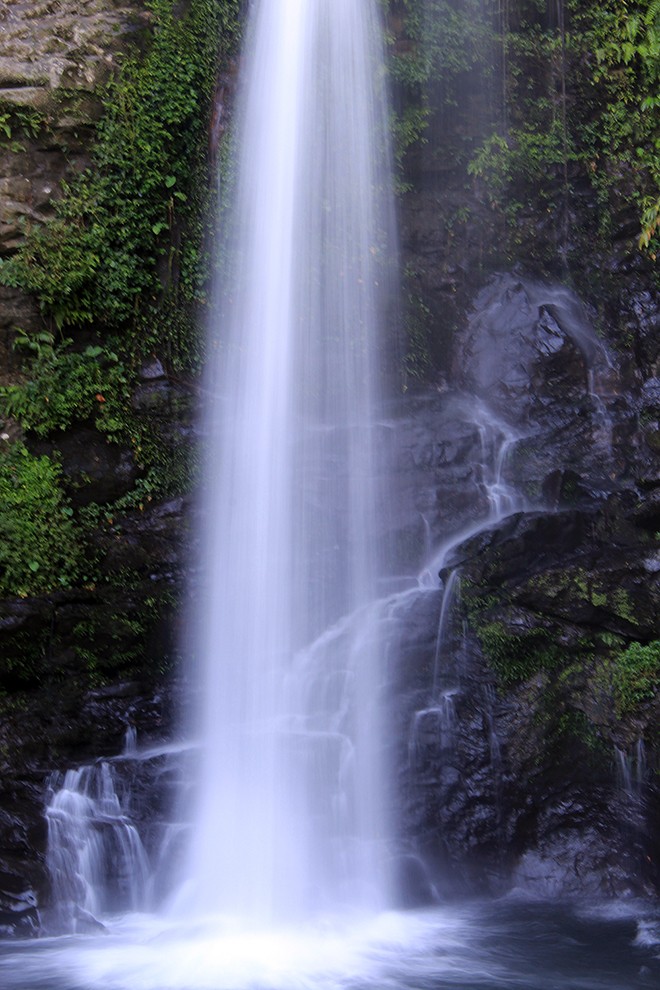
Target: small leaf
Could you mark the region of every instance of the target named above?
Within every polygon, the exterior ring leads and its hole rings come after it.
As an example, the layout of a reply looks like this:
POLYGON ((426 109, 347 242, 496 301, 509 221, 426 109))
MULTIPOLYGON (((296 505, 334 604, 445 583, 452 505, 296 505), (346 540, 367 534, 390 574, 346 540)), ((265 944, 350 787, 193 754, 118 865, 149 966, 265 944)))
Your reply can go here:
POLYGON ((172 188, 176 183, 176 177, 171 175, 167 175, 165 179, 165 184, 168 189, 172 188))
POLYGON ((36 561, 30 561, 28 566, 30 570, 34 573, 35 573, 39 570, 40 566, 40 564, 36 561))

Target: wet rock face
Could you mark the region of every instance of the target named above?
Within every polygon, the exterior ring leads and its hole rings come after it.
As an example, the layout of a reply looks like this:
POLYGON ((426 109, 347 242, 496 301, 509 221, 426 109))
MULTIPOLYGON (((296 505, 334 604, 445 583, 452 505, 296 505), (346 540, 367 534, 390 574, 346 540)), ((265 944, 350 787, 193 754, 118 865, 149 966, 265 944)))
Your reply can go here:
POLYGON ((37 896, 33 890, 25 887, 23 878, 7 873, 0 872, 0 935, 17 935, 21 937, 30 937, 40 933, 40 922, 37 907, 37 896))
MULTIPOLYGON (((118 52, 146 25, 144 3, 139 0, 4 0, 0 13, 0 117, 10 132, 0 131, 0 257, 10 255, 20 245, 25 224, 43 221, 52 214, 52 201, 57 198, 62 181, 87 165, 93 126, 100 114, 100 89, 113 70, 118 52)), ((18 326, 28 330, 37 325, 38 316, 31 301, 18 292, 0 286, 0 366, 11 369, 10 328, 18 326)))
POLYGON ((541 283, 508 275, 495 276, 477 297, 465 328, 457 334, 453 359, 454 377, 460 387, 484 400, 492 414, 501 418, 517 433, 515 474, 517 484, 534 499, 561 500, 569 493, 561 488, 568 471, 573 473, 574 497, 580 485, 587 500, 612 490, 614 482, 626 484, 646 457, 639 449, 637 405, 640 386, 639 376, 632 380, 621 366, 620 357, 597 336, 586 308, 574 293, 561 285, 541 283))
POLYGON ((521 428, 531 419, 541 419, 547 406, 559 401, 569 416, 571 403, 579 402, 589 390, 589 376, 608 369, 608 356, 589 325, 587 316, 578 298, 564 286, 543 284, 509 275, 501 275, 493 278, 477 297, 466 329, 460 333, 455 350, 453 381, 483 398, 494 411, 512 420, 521 428))
POLYGON ((660 712, 657 692, 626 715, 617 683, 618 658, 631 642, 649 643, 660 638, 658 458, 640 426, 640 409, 656 410, 655 379, 648 379, 595 337, 584 308, 566 289, 505 275, 494 278, 478 295, 462 330, 456 335, 452 363, 460 392, 448 389, 416 401, 399 428, 402 499, 410 520, 418 512, 429 560, 441 565, 444 585, 457 570, 461 590, 452 607, 453 619, 438 645, 442 595, 431 565, 427 574, 428 587, 406 603, 391 694, 396 726, 397 805, 402 808, 401 839, 405 852, 424 867, 439 896, 459 891, 501 891, 514 886, 541 897, 630 896, 658 892, 658 842, 653 825, 660 799, 651 767, 658 763, 656 727, 660 712), (636 769, 623 784, 616 764, 638 751, 646 742, 646 756, 636 756, 636 769))

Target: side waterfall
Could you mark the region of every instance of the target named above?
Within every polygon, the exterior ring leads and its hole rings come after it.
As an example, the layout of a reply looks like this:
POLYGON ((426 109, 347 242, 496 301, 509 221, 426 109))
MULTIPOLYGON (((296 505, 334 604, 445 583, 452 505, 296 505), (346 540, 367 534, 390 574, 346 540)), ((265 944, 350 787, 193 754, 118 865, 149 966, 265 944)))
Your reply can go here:
POLYGON ((345 906, 386 902, 387 873, 377 861, 386 831, 378 748, 378 644, 368 627, 379 567, 375 524, 384 507, 375 477, 374 418, 381 388, 377 336, 383 330, 392 245, 386 154, 386 113, 376 3, 347 0, 259 0, 252 8, 241 100, 237 176, 228 275, 211 335, 218 354, 207 387, 214 397, 206 418, 208 445, 205 493, 202 506, 203 586, 193 645, 201 670, 203 700, 197 716, 203 751, 183 903, 197 910, 266 921, 345 906), (341 636, 321 635, 345 616, 341 636), (314 642, 319 664, 310 664, 306 651, 314 642))

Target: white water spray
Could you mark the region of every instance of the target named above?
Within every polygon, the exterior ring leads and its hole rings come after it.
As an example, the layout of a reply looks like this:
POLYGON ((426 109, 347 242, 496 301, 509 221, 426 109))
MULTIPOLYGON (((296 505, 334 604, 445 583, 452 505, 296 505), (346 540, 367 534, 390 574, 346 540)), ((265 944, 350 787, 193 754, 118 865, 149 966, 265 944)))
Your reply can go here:
POLYGON ((202 517, 205 591, 199 608, 195 648, 202 670, 204 700, 199 714, 203 752, 183 903, 197 912, 218 912, 266 923, 319 910, 384 902, 386 872, 377 862, 385 835, 376 718, 364 719, 377 694, 377 641, 368 628, 378 569, 375 523, 382 506, 375 479, 373 425, 380 377, 376 338, 382 329, 391 242, 385 163, 386 123, 376 4, 351 0, 262 0, 254 5, 247 46, 230 273, 213 336, 221 341, 210 389, 217 397, 208 415, 209 455, 202 517), (355 615, 346 633, 332 638, 333 650, 313 648, 323 674, 310 673, 307 647, 344 615, 355 615))

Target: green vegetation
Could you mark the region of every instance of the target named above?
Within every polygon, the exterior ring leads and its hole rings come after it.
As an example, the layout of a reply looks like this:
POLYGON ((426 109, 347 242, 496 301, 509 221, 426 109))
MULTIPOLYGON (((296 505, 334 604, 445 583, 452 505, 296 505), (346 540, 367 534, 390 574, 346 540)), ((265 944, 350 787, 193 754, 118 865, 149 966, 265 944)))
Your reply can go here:
MULTIPOLYGON (((76 657, 92 685, 99 686, 109 682, 114 678, 130 676, 143 668, 145 657, 153 653, 152 639, 174 602, 171 592, 165 591, 138 594, 128 610, 123 599, 118 602, 119 608, 113 604, 113 590, 109 589, 107 602, 90 604, 83 617, 74 626, 71 637, 76 657)), ((169 661, 164 650, 157 648, 158 661, 153 664, 152 672, 162 674, 166 672, 169 661)), ((122 574, 123 586, 136 584, 137 576, 133 574, 122 574)))
POLYGON ((403 173, 402 188, 411 188, 415 157, 432 131, 437 166, 446 173, 456 169, 472 178, 477 199, 503 222, 510 257, 529 250, 541 223, 553 231, 553 250, 583 252, 584 243, 606 242, 620 218, 622 201, 631 202, 639 220, 639 245, 654 262, 660 241, 660 5, 656 0, 559 0, 551 5, 544 0, 467 0, 460 4, 447 0, 384 0, 388 17, 392 84, 395 96, 396 157, 400 164, 412 163, 412 171, 403 173), (594 207, 591 214, 577 218, 584 228, 576 230, 576 192, 583 199, 588 189, 594 207))
POLYGON ((43 438, 57 430, 63 430, 76 421, 94 420, 97 427, 111 438, 120 436, 126 415, 125 409, 129 396, 127 372, 114 351, 99 346, 88 345, 82 353, 71 349, 72 340, 65 340, 57 347, 46 344, 41 347, 30 369, 30 378, 23 382, 1 388, 0 393, 7 414, 21 423, 24 428, 43 438))
POLYGON ((16 153, 24 150, 25 146, 20 139, 24 137, 36 137, 47 125, 45 118, 36 110, 28 107, 13 106, 0 110, 0 149, 7 148, 16 153))
MULTIPOLYGON (((395 108, 393 126, 396 161, 401 169, 408 151, 426 140, 426 131, 438 114, 465 102, 466 93, 492 92, 495 77, 494 44, 498 8, 486 9, 481 0, 465 0, 459 5, 448 0, 384 0, 387 15, 391 73, 395 108)), ((486 106, 479 109, 478 117, 489 112, 490 102, 487 98, 486 106)), ((460 158, 466 154, 460 143, 453 151, 460 158)), ((403 181, 402 189, 410 188, 410 183, 403 181)))
POLYGON ((634 714, 641 704, 652 699, 660 688, 660 639, 646 644, 633 642, 624 650, 613 657, 612 675, 616 712, 618 717, 634 714))
POLYGON ((570 567, 560 570, 547 571, 529 580, 529 587, 538 591, 551 600, 558 600, 582 602, 607 611, 633 625, 639 625, 639 620, 636 614, 634 602, 629 592, 623 587, 611 588, 603 576, 594 575, 578 567, 570 567))
POLYGON ((559 667, 563 661, 562 651, 548 631, 538 627, 521 630, 515 634, 500 621, 493 621, 477 626, 477 633, 485 654, 505 687, 525 680, 541 670, 553 670, 559 667))
POLYGON ((33 457, 22 443, 15 443, 0 454, 0 502, 3 508, 0 517, 0 593, 24 595, 68 586, 81 576, 82 548, 78 540, 71 507, 61 487, 61 473, 58 465, 47 456, 33 457))
MULTIPOLYGON (((593 705, 601 710, 605 717, 627 718, 639 716, 641 706, 655 698, 660 688, 660 640, 644 643, 629 640, 606 631, 584 636, 570 647, 561 647, 557 630, 539 626, 519 627, 493 617, 498 606, 497 597, 479 598, 477 589, 466 583, 464 588, 470 623, 476 632, 484 653, 503 687, 519 685, 540 673, 546 674, 544 692, 548 705, 556 707, 558 712, 572 712, 575 699, 591 697, 593 705)), ((628 596, 614 593, 616 607, 624 603, 623 610, 627 612, 628 596)))
POLYGON ((656 111, 660 80, 660 7, 655 0, 607 0, 599 4, 575 0, 560 0, 552 16, 546 4, 522 0, 511 7, 500 40, 506 99, 503 118, 474 155, 468 170, 481 184, 491 206, 502 211, 513 228, 525 210, 552 213, 559 237, 565 237, 576 186, 590 186, 598 206, 594 233, 607 239, 624 195, 635 202, 640 222, 640 245, 655 256, 655 235, 660 214, 660 127, 656 111))
POLYGON ((110 81, 104 99, 105 111, 98 128, 93 167, 71 182, 56 205, 56 217, 48 225, 30 227, 24 248, 0 267, 1 282, 35 294, 45 318, 58 330, 90 324, 136 336, 130 351, 143 351, 157 340, 174 363, 189 364, 192 342, 163 316, 167 307, 185 308, 204 300, 201 248, 207 229, 206 135, 217 62, 217 38, 225 38, 227 47, 236 41, 238 0, 194 0, 184 18, 175 17, 173 0, 150 0, 155 24, 146 56, 127 56, 117 77, 110 81))
MULTIPOLYGON (((168 431, 163 409, 141 412, 132 399, 142 362, 156 353, 168 375, 180 378, 199 369, 202 346, 198 329, 206 302, 210 264, 208 253, 215 227, 210 171, 225 158, 222 148, 209 151, 209 124, 219 64, 225 66, 238 41, 240 0, 192 0, 183 7, 174 0, 147 0, 152 16, 148 37, 140 39, 141 48, 128 52, 102 95, 104 112, 97 126, 91 167, 65 185, 51 222, 27 226, 23 245, 12 257, 0 260, 0 284, 30 293, 37 300, 44 324, 36 333, 15 327, 14 351, 21 357, 22 373, 0 388, 1 409, 26 432, 27 446, 19 444, 2 460, 3 483, 9 493, 21 492, 4 523, 1 589, 4 594, 33 594, 74 583, 79 577, 78 560, 85 555, 91 530, 107 516, 186 489, 196 465, 184 442, 168 431), (107 439, 130 449, 138 474, 135 489, 114 506, 89 506, 75 513, 63 497, 57 459, 34 458, 28 451, 31 436, 47 439, 56 449, 59 434, 77 424, 92 425, 107 439), (58 517, 58 525, 47 528, 47 517, 58 517), (35 512, 34 532, 29 528, 30 512, 35 512)), ((45 123, 32 112, 11 109, 0 112, 0 140, 12 149, 22 135, 35 135, 45 123)), ((169 405, 180 400, 180 391, 167 399, 169 405)))

